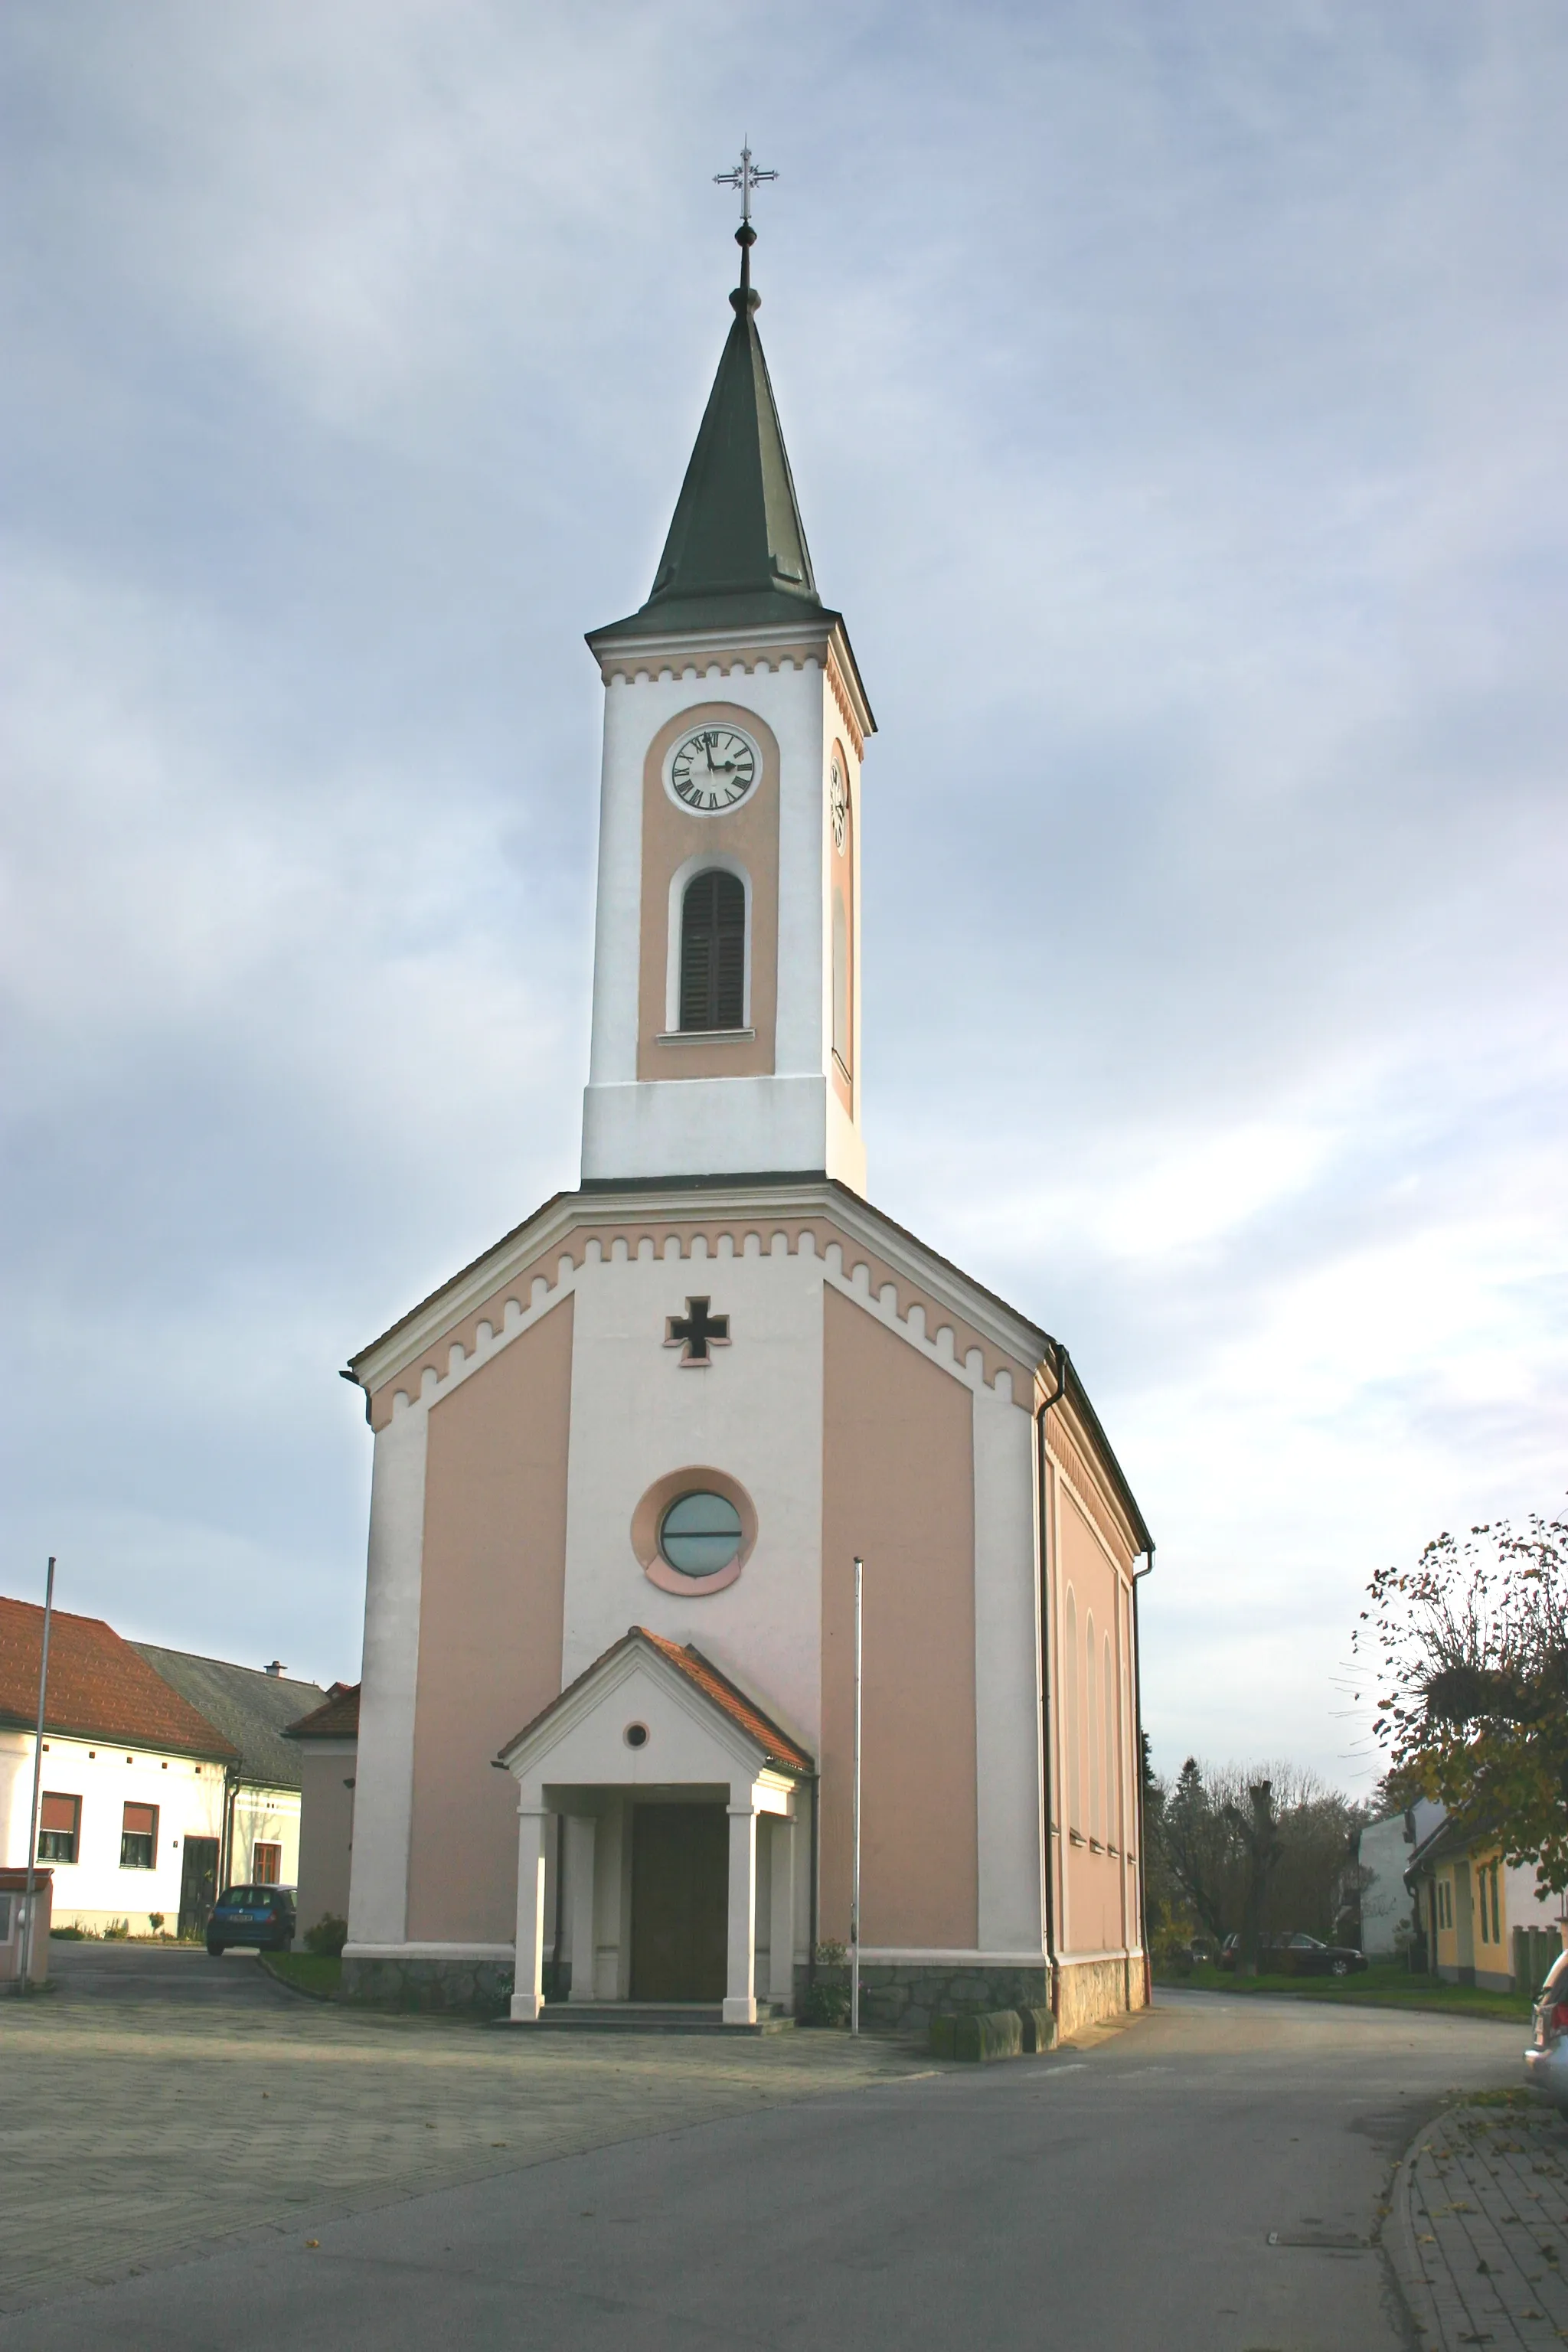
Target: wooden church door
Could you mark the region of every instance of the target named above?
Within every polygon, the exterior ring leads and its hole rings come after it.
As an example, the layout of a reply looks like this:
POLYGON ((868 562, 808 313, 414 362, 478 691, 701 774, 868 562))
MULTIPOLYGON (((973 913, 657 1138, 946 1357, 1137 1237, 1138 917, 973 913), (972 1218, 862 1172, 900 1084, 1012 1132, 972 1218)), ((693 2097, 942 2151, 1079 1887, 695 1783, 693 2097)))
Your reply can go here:
POLYGON ((725 1995, 727 1966, 728 1827, 725 1808, 711 1804, 649 1804, 633 1809, 630 1998, 648 2001, 721 2001, 725 1995))

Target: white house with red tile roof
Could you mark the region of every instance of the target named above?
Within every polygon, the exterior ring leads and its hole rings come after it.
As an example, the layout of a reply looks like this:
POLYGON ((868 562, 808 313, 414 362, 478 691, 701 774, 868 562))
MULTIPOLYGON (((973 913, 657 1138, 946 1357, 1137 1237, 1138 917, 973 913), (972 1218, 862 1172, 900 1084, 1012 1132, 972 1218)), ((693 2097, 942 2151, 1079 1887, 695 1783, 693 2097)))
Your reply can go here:
POLYGON ((861 1945, 870 2019, 910 2028, 935 2006, 1053 2003, 1063 2028, 1144 2001, 1136 1580, 1153 1548, 1134 1497, 1063 1345, 868 1202, 862 1126, 862 761, 875 725, 843 619, 818 598, 755 322, 748 228, 730 334, 648 602, 588 639, 605 689, 593 1011, 580 1189, 555 1197, 352 1359, 374 1443, 345 1986, 471 1999, 513 1977, 512 2016, 532 2022, 551 1991, 582 2002, 692 2000, 739 2026, 795 2002, 824 1944, 850 1935, 854 1559, 866 1563, 861 1945))
MULTIPOLYGON (((42 1775, 43 1798, 37 1857, 53 1872, 53 1926, 75 1925, 99 1929, 124 1921, 134 1933, 148 1933, 154 1914, 174 1933, 184 1908, 202 1925, 217 1880, 225 1826, 226 1772, 237 1761, 233 1745, 104 1622, 56 1610, 52 1622, 42 1775)), ((35 1604, 0 1597, 0 1864, 25 1869, 31 1812, 43 1610, 35 1604)))

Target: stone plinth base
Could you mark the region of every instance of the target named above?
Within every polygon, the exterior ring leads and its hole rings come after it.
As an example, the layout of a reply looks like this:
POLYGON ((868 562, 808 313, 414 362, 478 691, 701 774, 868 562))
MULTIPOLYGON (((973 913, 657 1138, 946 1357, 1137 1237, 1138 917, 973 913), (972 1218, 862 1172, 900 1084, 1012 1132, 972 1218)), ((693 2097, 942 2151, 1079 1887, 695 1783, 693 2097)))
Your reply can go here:
MULTIPOLYGON (((1011 2011, 1054 2009, 1058 2039, 1146 2005, 1144 1968, 1142 1957, 1061 1964, 1054 2005, 1048 1967, 865 1963, 860 1971, 862 2026, 868 2031, 926 2038, 931 2018, 965 2016, 1011 2011)), ((816 1986, 836 1988, 847 1998, 848 1968, 817 1966, 816 1986)), ((795 2011, 803 2014, 810 1979, 805 1966, 796 1969, 795 2011)))
MULTIPOLYGON (((1043 1964, 1039 1969, 932 1963, 865 1964, 860 1969, 860 2017, 865 2030, 925 2038, 931 2016, 977 2013, 1046 2006, 1049 2003, 1049 1972, 1043 1964)), ((849 1968, 817 1966, 816 1984, 848 1990, 849 1968)), ((795 1970, 795 2009, 802 2011, 811 1974, 803 1965, 795 1970)))
POLYGON ((428 2012, 458 2012, 489 2017, 507 2014, 514 1976, 510 1962, 486 1959, 385 1958, 343 1958, 340 1998, 345 2000, 372 2003, 428 2012))
POLYGON ((1058 1971, 1058 1990, 1056 2009, 1058 2039, 1068 2039, 1078 2032, 1146 2006, 1145 1973, 1142 1957, 1062 1964, 1058 1971))

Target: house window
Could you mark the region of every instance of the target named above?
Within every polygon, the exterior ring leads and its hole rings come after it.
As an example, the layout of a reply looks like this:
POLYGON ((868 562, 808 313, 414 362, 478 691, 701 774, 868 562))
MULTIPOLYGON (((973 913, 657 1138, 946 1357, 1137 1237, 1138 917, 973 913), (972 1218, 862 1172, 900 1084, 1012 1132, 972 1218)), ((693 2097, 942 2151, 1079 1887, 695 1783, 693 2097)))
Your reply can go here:
POLYGON ((1494 1861, 1488 1868, 1483 1878, 1483 1912, 1486 1906, 1487 1891, 1489 1885, 1490 1913, 1490 1936, 1489 1940, 1495 1945, 1502 1941, 1500 1898, 1500 1864, 1494 1861))
POLYGON ((153 1869, 155 1864, 158 1816, 158 1808, 127 1802, 123 1809, 120 1866, 123 1869, 153 1869))
POLYGON ((12 1896, 7 1893, 0 1893, 0 1943, 9 1942, 11 1936, 12 1896))
POLYGON ((77 1861, 79 1829, 80 1799, 77 1796, 45 1792, 42 1799, 37 1861, 73 1864, 77 1861))
POLYGON ((252 1878, 254 1883, 260 1885, 277 1885, 280 1883, 282 1849, 280 1843, 258 1842, 253 1848, 252 1878))
POLYGON ((744 1025, 745 887, 737 875, 711 868, 692 877, 682 900, 679 1026, 681 1033, 735 1030, 744 1025))

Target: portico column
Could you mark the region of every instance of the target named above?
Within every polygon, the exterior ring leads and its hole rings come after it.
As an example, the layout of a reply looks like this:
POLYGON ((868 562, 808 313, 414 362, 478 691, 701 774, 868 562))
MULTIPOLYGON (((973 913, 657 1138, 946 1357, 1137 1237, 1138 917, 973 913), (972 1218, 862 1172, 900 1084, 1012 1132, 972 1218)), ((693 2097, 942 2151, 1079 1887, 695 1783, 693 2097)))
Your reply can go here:
POLYGON ((771 1823, 770 2000, 788 2015, 794 2011, 795 1884, 795 1823, 788 1817, 774 1817, 771 1823))
POLYGON ((595 2000, 595 1870, 596 1822, 593 1815, 568 1814, 566 1821, 566 1868, 567 1894, 571 1907, 572 1982, 569 1999, 574 2004, 595 2000))
POLYGON ((749 1801, 729 1806, 728 1956, 726 1993, 722 2007, 722 2021, 727 2025, 749 2025, 756 2023, 755 1973, 756 1813, 749 1801))
POLYGON ((519 1855, 514 1984, 510 2011, 511 2021, 536 2022, 543 2006, 542 1969, 547 1823, 551 1817, 543 1809, 519 1806, 519 1855))

